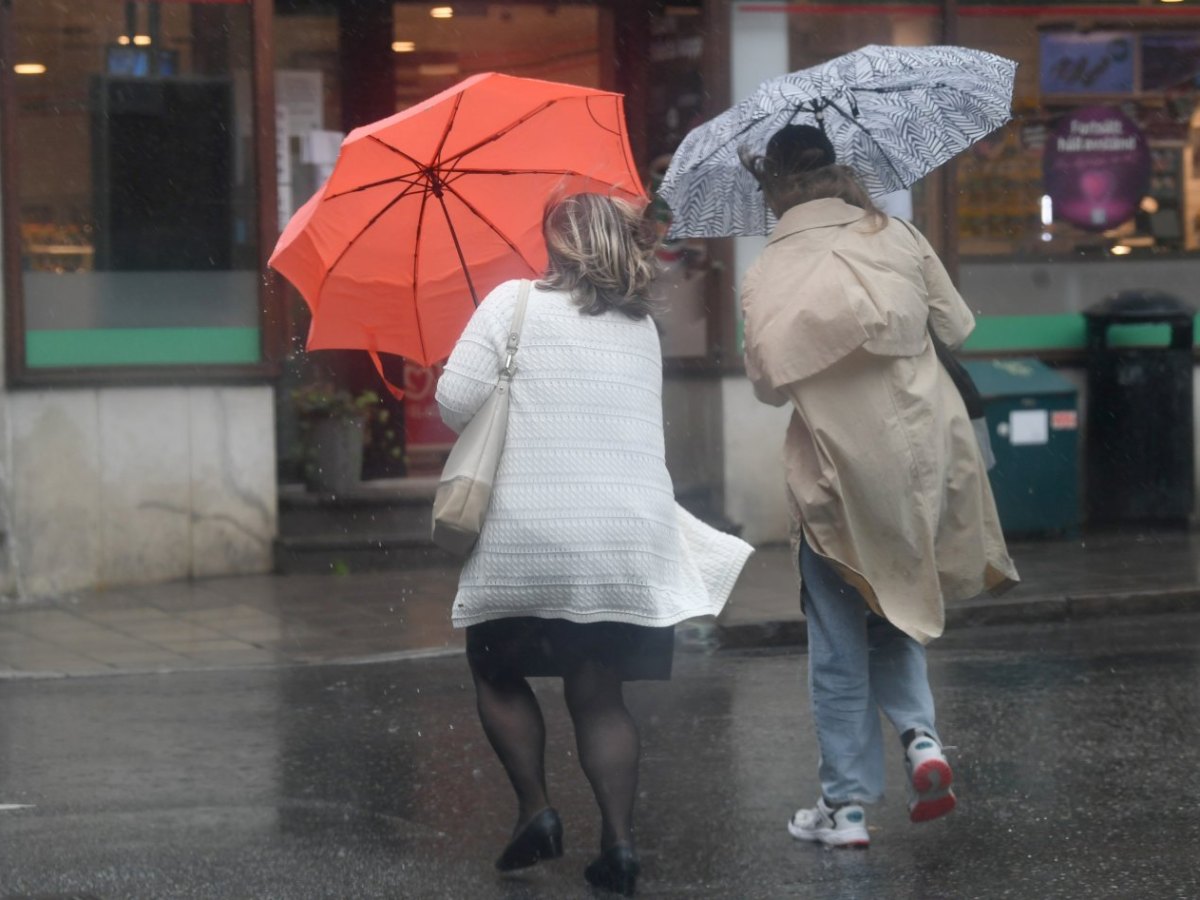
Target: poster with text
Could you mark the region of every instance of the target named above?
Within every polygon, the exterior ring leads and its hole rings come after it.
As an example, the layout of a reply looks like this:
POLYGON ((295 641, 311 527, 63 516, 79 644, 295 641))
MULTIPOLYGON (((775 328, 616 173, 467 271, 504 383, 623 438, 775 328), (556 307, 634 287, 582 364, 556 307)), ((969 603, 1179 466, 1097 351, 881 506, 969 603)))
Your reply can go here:
POLYGON ((1044 189, 1051 199, 1054 220, 1063 220, 1088 231, 1106 231, 1132 218, 1149 185, 1150 155, 1146 140, 1139 127, 1116 107, 1092 106, 1079 109, 1063 117, 1054 128, 1046 145, 1043 161, 1044 189))

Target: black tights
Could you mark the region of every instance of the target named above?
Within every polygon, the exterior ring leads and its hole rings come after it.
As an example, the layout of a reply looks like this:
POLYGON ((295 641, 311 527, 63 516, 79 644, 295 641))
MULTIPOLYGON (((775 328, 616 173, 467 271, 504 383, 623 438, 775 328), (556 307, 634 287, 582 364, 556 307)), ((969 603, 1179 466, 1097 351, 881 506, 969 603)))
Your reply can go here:
MULTIPOLYGON (((621 681, 615 669, 587 661, 572 668, 563 678, 565 698, 574 726, 580 764, 592 788, 602 817, 601 850, 620 843, 632 843, 632 814, 636 794, 640 743, 636 724, 624 704, 621 681)), ((544 769, 545 726, 539 704, 525 678, 472 667, 479 713, 484 730, 511 781, 518 800, 518 818, 515 833, 548 803, 544 769)))

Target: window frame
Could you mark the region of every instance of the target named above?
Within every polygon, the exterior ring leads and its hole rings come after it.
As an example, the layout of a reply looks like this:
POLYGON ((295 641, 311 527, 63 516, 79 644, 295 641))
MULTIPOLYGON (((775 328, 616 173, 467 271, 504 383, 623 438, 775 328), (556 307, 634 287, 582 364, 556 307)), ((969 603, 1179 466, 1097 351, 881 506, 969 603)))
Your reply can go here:
POLYGON ((210 364, 28 367, 26 352, 26 319, 17 200, 17 176, 20 163, 15 140, 16 113, 13 65, 15 58, 12 0, 0 0, 0 240, 3 254, 4 338, 6 386, 12 388, 80 387, 223 384, 258 384, 272 382, 280 373, 287 311, 282 283, 266 264, 279 233, 274 213, 276 207, 274 80, 272 29, 273 0, 229 0, 232 4, 250 7, 252 52, 251 71, 251 112, 253 123, 253 172, 256 194, 256 233, 258 240, 260 361, 255 364, 210 364))

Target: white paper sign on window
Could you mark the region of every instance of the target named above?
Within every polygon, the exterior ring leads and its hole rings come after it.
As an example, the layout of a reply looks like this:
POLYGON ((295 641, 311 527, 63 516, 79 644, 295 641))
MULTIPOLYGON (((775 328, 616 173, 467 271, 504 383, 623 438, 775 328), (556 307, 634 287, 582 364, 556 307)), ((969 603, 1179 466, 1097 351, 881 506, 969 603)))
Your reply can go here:
POLYGON ((1047 410, 1018 410, 1010 412, 1009 419, 1009 439, 1011 444, 1015 446, 1024 445, 1043 445, 1048 443, 1049 437, 1049 416, 1047 410))

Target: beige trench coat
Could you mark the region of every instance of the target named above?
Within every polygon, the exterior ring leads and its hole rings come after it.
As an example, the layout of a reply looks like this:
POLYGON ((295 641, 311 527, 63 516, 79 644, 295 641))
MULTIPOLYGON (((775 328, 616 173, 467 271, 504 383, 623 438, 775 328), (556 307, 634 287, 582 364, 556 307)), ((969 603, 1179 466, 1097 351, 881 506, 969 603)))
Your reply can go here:
POLYGON ((974 327, 974 318, 923 235, 897 219, 877 231, 862 210, 837 199, 822 199, 791 208, 782 218, 744 280, 741 296, 745 320, 746 367, 760 400, 794 407, 783 453, 796 543, 802 538, 860 590, 872 609, 918 641, 926 643, 944 631, 944 602, 1008 588, 1019 579, 1003 539, 984 463, 961 397, 938 360, 927 332, 931 327, 951 349, 960 346, 974 327))

